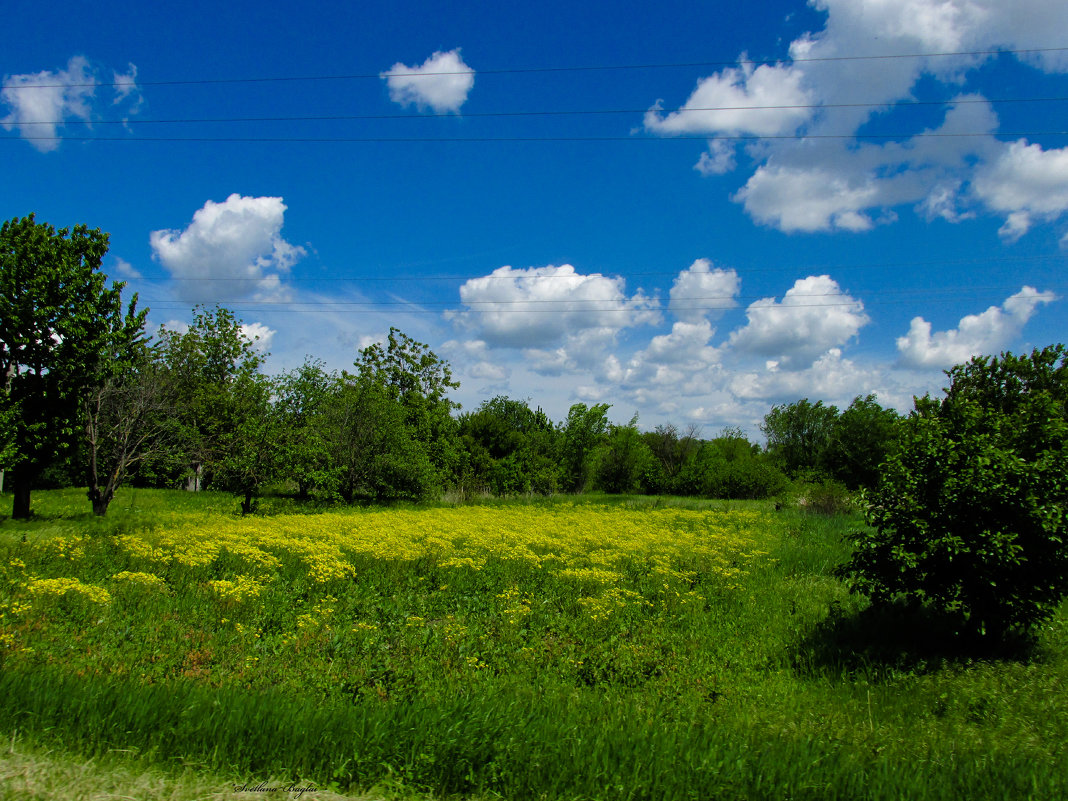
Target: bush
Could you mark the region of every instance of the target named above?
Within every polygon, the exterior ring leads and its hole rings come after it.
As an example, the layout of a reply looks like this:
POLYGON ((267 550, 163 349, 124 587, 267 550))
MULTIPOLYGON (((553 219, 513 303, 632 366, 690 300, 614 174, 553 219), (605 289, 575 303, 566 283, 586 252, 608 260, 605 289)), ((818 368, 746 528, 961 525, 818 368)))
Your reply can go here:
POLYGON ((853 498, 846 486, 834 480, 827 479, 804 488, 804 497, 806 501, 805 507, 810 511, 826 515, 836 515, 850 513, 855 507, 853 498))
POLYGON ((1000 359, 976 358, 947 372, 951 381, 945 400, 917 399, 916 408, 905 423, 899 448, 887 459, 879 485, 868 499, 867 518, 874 530, 853 532, 855 554, 843 570, 854 590, 868 594, 876 605, 903 602, 953 617, 961 632, 999 639, 1014 631, 1026 631, 1051 615, 1068 592, 1068 359, 1063 345, 1019 357, 1004 353, 1000 359))

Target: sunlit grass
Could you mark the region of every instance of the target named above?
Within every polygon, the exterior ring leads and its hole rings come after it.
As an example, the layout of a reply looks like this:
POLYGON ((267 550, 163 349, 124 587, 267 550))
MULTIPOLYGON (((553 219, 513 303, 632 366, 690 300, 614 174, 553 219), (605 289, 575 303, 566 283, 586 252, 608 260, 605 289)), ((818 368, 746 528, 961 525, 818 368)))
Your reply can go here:
POLYGON ((116 500, 116 516, 98 522, 76 510, 71 493, 42 493, 36 521, 0 524, 0 692, 11 701, 0 709, 0 728, 91 756, 127 746, 164 764, 178 757, 230 776, 234 768, 357 790, 383 784, 438 796, 584 798, 1059 798, 1068 776, 1068 621, 1062 612, 1027 651, 983 659, 910 636, 911 621, 875 620, 832 574, 849 553, 841 535, 860 519, 774 511, 770 504, 672 501, 652 498, 540 501, 296 514, 283 503, 270 514, 241 518, 230 498, 135 492, 116 500))

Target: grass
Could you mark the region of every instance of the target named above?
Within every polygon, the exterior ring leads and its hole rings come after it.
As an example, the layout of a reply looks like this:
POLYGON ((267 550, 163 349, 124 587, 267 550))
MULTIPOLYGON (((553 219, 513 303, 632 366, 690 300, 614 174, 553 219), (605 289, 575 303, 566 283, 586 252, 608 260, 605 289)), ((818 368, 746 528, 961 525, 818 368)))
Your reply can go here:
POLYGON ((771 509, 771 504, 643 498, 564 499, 298 515, 290 500, 268 500, 255 520, 241 520, 229 496, 126 490, 103 521, 90 518, 84 496, 72 490, 35 494, 36 520, 0 523, 0 695, 0 731, 16 732, 28 754, 59 753, 68 768, 88 763, 102 776, 154 771, 176 786, 199 776, 252 776, 309 783, 337 792, 378 792, 404 797, 528 798, 1058 799, 1068 795, 1068 616, 1065 609, 1031 640, 993 654, 963 649, 938 635, 937 622, 873 613, 832 575, 849 554, 841 535, 860 520, 771 509), (134 766, 113 762, 116 748, 136 753, 134 766))

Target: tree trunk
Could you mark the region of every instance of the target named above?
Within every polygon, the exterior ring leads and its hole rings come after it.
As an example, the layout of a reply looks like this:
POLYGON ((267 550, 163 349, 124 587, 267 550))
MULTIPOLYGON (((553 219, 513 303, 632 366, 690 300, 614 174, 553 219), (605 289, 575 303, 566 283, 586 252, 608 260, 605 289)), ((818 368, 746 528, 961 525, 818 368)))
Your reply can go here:
POLYGON ((245 493, 244 499, 241 505, 242 514, 247 515, 251 513, 252 509, 253 492, 250 490, 245 493))
POLYGON ((12 519, 29 519, 31 515, 30 508, 30 500, 32 484, 32 475, 23 467, 16 467, 13 472, 12 486, 13 496, 12 519))
POLYGON ((105 516, 110 503, 113 498, 114 492, 106 489, 102 492, 96 488, 92 488, 88 493, 94 515, 101 517, 105 516))

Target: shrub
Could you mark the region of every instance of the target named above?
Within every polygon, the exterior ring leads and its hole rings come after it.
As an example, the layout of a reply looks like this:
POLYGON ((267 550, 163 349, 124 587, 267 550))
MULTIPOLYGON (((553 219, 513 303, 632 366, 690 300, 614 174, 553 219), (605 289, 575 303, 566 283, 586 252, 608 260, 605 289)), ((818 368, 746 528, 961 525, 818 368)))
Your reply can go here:
POLYGON ((961 632, 1000 638, 1013 631, 1025 631, 1052 614, 1068 591, 1068 385, 1068 356, 1063 345, 1019 357, 1004 353, 1001 358, 976 358, 947 372, 951 380, 945 400, 917 399, 915 409, 905 422, 899 448, 887 459, 879 485, 868 499, 867 519, 874 529, 852 533, 856 553, 842 571, 855 590, 869 595, 875 604, 906 602, 953 618, 961 632))

